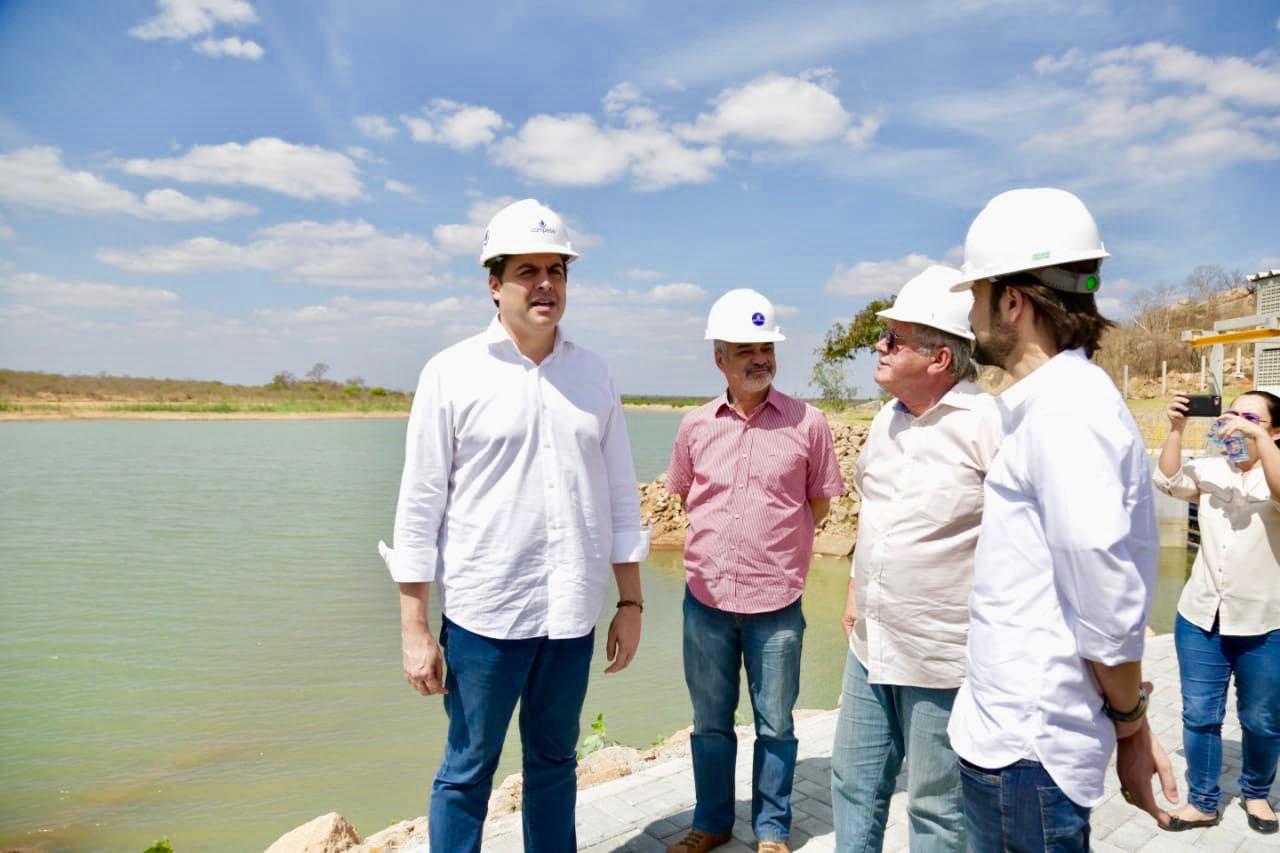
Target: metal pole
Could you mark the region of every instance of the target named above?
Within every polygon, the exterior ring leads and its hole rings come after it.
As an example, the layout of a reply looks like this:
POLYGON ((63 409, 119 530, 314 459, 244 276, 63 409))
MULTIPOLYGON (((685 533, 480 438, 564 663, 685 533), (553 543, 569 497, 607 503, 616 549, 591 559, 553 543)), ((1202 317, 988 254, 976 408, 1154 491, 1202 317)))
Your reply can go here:
POLYGON ((1167 370, 1167 360, 1162 361, 1162 385, 1161 396, 1164 397, 1168 395, 1167 370))
POLYGON ((1242 378, 1243 376, 1242 347, 1237 346, 1236 351, 1235 367, 1234 376, 1237 378, 1242 378))
POLYGON ((1223 374, 1224 346, 1220 344, 1216 344, 1210 348, 1210 370, 1213 386, 1213 392, 1220 395, 1223 394, 1223 374))
POLYGON ((1123 368, 1123 386, 1122 390, 1124 399, 1129 399, 1129 367, 1126 363, 1123 368))
POLYGON ((1201 365, 1199 390, 1202 392, 1206 390, 1207 366, 1207 358, 1202 354, 1201 365))

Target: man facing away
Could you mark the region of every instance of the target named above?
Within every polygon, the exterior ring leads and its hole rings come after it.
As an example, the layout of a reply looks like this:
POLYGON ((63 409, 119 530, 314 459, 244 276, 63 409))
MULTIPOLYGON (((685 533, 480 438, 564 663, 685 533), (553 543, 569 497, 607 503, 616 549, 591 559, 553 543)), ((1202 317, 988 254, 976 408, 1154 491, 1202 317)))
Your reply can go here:
POLYGON ((1000 442, 1000 419, 992 398, 974 385, 973 335, 969 328, 970 293, 950 291, 962 278, 958 270, 933 265, 904 285, 892 307, 878 313, 888 321, 888 331, 875 346, 880 359, 873 379, 894 397, 875 417, 855 468, 855 483, 862 497, 857 538, 843 624, 850 643, 832 759, 832 801, 838 850, 875 851, 882 849, 889 804, 905 757, 907 768, 909 830, 911 851, 962 851, 965 843, 958 762, 945 730, 963 674, 973 557, 982 515, 983 481, 1000 442))
POLYGON ((570 341, 558 324, 565 310, 568 263, 577 257, 560 216, 528 198, 497 212, 486 231, 480 258, 498 312, 486 330, 438 353, 422 370, 408 425, 405 463, 394 527, 394 551, 379 542, 379 550, 400 590, 403 665, 407 682, 425 696, 442 695, 449 726, 444 756, 433 786, 428 815, 432 851, 479 851, 492 780, 515 705, 519 700, 524 779, 523 833, 525 850, 562 852, 575 850, 576 748, 594 635, 612 565, 620 600, 607 636, 608 674, 627 667, 635 653, 641 630, 642 599, 638 563, 648 552, 648 536, 641 526, 635 474, 619 397, 604 361, 570 341), (443 616, 438 645, 426 622, 431 584, 438 588, 443 616))
POLYGON ((973 288, 974 304, 970 315, 979 362, 1000 365, 1016 382, 998 397, 1005 435, 985 482, 983 515, 975 561, 966 674, 952 712, 948 733, 961 764, 962 794, 968 842, 974 851, 1089 849, 1089 809, 1102 799, 1105 768, 1114 749, 1122 794, 1165 824, 1169 816, 1156 805, 1150 780, 1158 772, 1167 797, 1177 798, 1169 762, 1146 721, 1147 689, 1141 680, 1141 658, 1159 554, 1147 452, 1130 413, 1111 379, 1089 360, 1109 322, 1096 311, 1100 261, 1107 256, 1092 216, 1077 197, 1058 189, 1021 189, 997 195, 975 219, 966 237, 962 288, 973 288))
POLYGON ((691 829, 668 853, 701 853, 729 842, 734 821, 734 775, 737 743, 733 716, 739 700, 739 668, 745 666, 757 737, 754 748, 751 819, 760 852, 785 853, 790 833, 792 785, 798 749, 791 714, 797 697, 804 621, 800 600, 811 557, 815 527, 828 512, 830 499, 844 492, 829 426, 821 412, 774 389, 775 342, 783 341, 771 302, 755 291, 737 288, 724 294, 711 308, 705 338, 714 341, 714 362, 726 379, 726 393, 684 416, 677 433, 666 488, 681 497, 690 519, 685 555, 687 586, 683 609, 683 659, 695 717, 691 745, 695 782, 696 806, 691 829))

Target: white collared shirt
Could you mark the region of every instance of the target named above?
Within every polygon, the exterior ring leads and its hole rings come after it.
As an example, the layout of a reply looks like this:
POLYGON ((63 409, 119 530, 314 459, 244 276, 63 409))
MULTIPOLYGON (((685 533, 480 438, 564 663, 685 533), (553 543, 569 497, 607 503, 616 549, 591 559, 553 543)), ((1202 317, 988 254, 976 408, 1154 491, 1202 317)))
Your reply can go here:
POLYGON ((1061 353, 1005 391, 998 399, 1006 434, 985 483, 983 517, 975 561, 966 674, 952 712, 948 733, 958 755, 978 766, 997 769, 1024 758, 1038 760, 1065 794, 1076 803, 1090 808, 1102 799, 1105 768, 1115 745, 1114 724, 1102 713, 1103 699, 1088 660, 1110 665, 1140 660, 1158 563, 1158 540, 1147 452, 1131 415, 1110 378, 1078 349, 1061 353))
POLYGON ((496 639, 569 638, 586 635, 596 624, 614 563, 638 562, 648 554, 648 532, 641 527, 637 483, 620 399, 604 361, 558 334, 552 353, 538 365, 521 354, 496 316, 486 331, 437 353, 422 370, 408 423, 405 462, 395 520, 393 550, 380 541, 378 549, 396 582, 435 581, 446 617, 469 631, 496 639))
POLYGON ((974 553, 983 508, 983 481, 1001 440, 1001 420, 993 399, 973 382, 959 382, 932 407, 916 418, 898 400, 883 406, 873 421, 855 467, 854 478, 861 497, 857 543, 852 560, 858 615, 850 640, 850 649, 867 670, 870 683, 937 688, 957 688, 963 679, 974 553))
POLYGON ((1182 500, 1199 502, 1200 547, 1178 605, 1178 612, 1189 621, 1208 632, 1217 618, 1221 635, 1258 636, 1280 628, 1280 503, 1273 497, 1260 463, 1243 473, 1221 455, 1189 460, 1171 479, 1156 469, 1152 477, 1156 488, 1182 500))

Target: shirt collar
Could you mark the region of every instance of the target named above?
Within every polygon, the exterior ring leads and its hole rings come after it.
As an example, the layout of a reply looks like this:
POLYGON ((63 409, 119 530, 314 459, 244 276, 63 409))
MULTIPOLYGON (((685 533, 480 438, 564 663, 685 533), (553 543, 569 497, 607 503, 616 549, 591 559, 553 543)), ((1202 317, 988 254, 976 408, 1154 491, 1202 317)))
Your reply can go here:
MULTIPOLYGON (((756 413, 765 405, 771 406, 776 410, 781 411, 781 392, 777 391, 776 387, 771 385, 765 399, 752 415, 754 417, 756 413)), ((741 416, 728 401, 728 392, 727 390, 714 400, 715 406, 714 410, 717 415, 726 408, 736 415, 741 416)))
MULTIPOLYGON (((943 407, 968 410, 974 408, 980 395, 986 394, 974 382, 967 380, 961 380, 954 385, 931 407, 921 414, 922 418, 943 407)), ((899 399, 894 402, 895 412, 914 417, 910 411, 899 399)))
POLYGON ((1011 386, 999 395, 999 400, 1005 408, 1011 410, 1020 406, 1032 397, 1059 381, 1059 376, 1064 370, 1068 370, 1082 362, 1089 362, 1082 347, 1059 352, 1047 362, 1011 386))
MULTIPOLYGON (((488 346, 493 347, 508 343, 518 354, 519 351, 505 326, 500 322, 499 315, 495 313, 489 325, 482 334, 482 338, 488 346)), ((556 330, 556 337, 553 346, 552 355, 558 354, 564 344, 573 344, 565 335, 562 324, 558 324, 556 330)))

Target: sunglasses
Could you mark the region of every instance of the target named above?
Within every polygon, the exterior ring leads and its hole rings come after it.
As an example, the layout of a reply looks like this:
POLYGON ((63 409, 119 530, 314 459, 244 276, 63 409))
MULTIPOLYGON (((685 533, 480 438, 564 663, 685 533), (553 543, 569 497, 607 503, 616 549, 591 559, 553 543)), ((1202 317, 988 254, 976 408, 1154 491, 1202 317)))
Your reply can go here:
POLYGON ((884 343, 886 351, 892 353, 900 346, 908 346, 909 340, 904 336, 899 335, 892 331, 884 331, 877 341, 884 343))
POLYGON ((1256 425, 1259 425, 1265 422, 1260 417, 1252 413, 1242 413, 1230 410, 1228 410, 1223 414, 1240 417, 1256 425))

